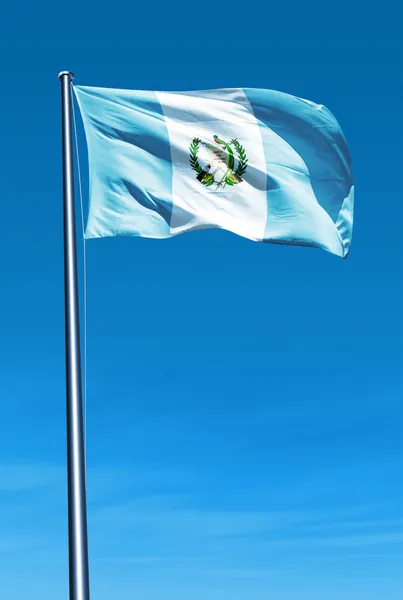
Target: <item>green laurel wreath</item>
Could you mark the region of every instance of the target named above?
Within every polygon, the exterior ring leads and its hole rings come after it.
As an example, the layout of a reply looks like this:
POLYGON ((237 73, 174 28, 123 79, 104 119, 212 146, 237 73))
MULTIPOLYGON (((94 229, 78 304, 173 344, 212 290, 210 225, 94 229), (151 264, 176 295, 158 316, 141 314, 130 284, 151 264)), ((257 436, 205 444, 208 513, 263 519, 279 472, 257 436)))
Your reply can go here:
POLYGON ((189 151, 190 153, 189 161, 192 168, 194 170, 199 174, 202 172, 202 168, 199 163, 197 157, 199 149, 200 139, 200 138, 195 137, 192 141, 190 145, 189 151))
POLYGON ((248 165, 248 161, 244 147, 241 145, 239 141, 234 139, 231 142, 234 146, 237 152, 239 161, 235 174, 240 177, 242 177, 246 171, 248 165))
MULTIPOLYGON (((245 149, 239 141, 234 139, 230 142, 234 147, 238 156, 238 165, 235 173, 238 177, 242 177, 247 170, 248 162, 245 149)), ((198 155, 201 138, 194 137, 189 148, 189 162, 192 169, 199 175, 203 170, 198 160, 198 155)), ((215 182, 214 178, 211 174, 207 174, 200 183, 206 186, 210 186, 215 182)), ((231 181, 231 175, 226 177, 226 183, 231 186, 232 186, 240 182, 231 181)))

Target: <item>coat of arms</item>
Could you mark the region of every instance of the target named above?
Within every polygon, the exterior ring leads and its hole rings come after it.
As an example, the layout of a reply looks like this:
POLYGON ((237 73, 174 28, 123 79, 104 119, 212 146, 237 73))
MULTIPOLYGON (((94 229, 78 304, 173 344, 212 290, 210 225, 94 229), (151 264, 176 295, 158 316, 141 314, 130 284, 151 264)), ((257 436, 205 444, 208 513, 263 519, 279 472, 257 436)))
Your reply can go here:
POLYGON ((247 166, 248 161, 245 150, 237 139, 233 139, 228 143, 214 135, 214 144, 196 137, 192 140, 189 150, 190 154, 189 158, 190 166, 197 174, 196 178, 202 184, 207 187, 217 184, 217 188, 228 186, 233 186, 243 182, 243 176, 247 170, 247 166), (236 154, 235 158, 234 150, 236 154))

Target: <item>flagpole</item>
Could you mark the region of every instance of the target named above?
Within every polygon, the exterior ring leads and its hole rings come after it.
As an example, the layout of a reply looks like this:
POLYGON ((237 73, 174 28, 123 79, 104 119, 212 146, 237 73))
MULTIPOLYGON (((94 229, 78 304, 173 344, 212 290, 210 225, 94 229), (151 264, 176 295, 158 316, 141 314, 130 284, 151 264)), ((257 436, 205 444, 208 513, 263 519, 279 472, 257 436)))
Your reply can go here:
POLYGON ((63 188, 64 242, 65 329, 66 363, 67 450, 68 494, 69 573, 70 600, 90 600, 88 557, 86 499, 85 455, 83 419, 80 339, 77 264, 74 192, 74 176, 72 134, 72 104, 71 85, 74 75, 66 70, 58 74, 61 82, 62 105, 63 188))

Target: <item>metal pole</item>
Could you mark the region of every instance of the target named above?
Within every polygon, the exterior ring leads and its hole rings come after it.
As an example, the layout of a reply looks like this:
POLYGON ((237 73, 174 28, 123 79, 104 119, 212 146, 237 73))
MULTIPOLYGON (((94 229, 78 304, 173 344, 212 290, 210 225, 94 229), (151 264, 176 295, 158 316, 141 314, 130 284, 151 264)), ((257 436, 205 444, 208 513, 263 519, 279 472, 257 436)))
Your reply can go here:
POLYGON ((64 262, 66 362, 67 448, 68 490, 69 575, 70 600, 90 600, 88 557, 86 499, 85 450, 83 428, 82 390, 81 369, 78 291, 74 189, 74 174, 72 140, 72 125, 71 121, 72 109, 71 83, 74 77, 72 73, 66 71, 59 73, 62 95, 62 116, 64 227, 64 262))

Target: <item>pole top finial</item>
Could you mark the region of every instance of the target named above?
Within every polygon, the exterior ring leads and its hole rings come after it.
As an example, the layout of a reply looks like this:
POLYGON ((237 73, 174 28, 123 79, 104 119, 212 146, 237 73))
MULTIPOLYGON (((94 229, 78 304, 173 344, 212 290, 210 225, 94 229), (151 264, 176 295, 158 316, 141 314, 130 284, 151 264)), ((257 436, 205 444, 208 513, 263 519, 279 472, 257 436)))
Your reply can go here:
POLYGON ((69 71, 61 71, 58 76, 58 77, 60 81, 63 77, 64 76, 69 76, 70 80, 73 80, 75 76, 74 73, 73 73, 69 71))

